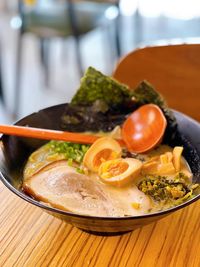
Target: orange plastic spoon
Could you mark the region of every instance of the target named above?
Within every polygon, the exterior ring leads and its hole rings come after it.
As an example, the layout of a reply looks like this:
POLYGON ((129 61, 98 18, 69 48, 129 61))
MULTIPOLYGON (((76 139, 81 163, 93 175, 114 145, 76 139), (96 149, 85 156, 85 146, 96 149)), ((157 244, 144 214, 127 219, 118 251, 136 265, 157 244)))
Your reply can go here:
POLYGON ((135 111, 127 118, 122 127, 122 137, 129 151, 137 152, 138 153, 142 153, 147 151, 153 148, 161 142, 167 125, 166 119, 161 110, 157 105, 151 104, 147 104, 142 106, 135 111))
MULTIPOLYGON (((148 104, 141 107, 132 113, 127 119, 124 123, 122 127, 122 139, 116 139, 122 147, 127 147, 129 151, 140 153, 146 152, 154 147, 161 142, 163 136, 166 128, 167 123, 165 118, 162 112, 158 106, 152 104, 148 104)), ((22 126, 4 125, 0 125, 0 133, 11 135, 33 138, 48 140, 59 140, 76 143, 85 144, 91 144, 95 142, 100 137, 92 135, 77 133, 62 131, 51 130, 36 128, 22 126)))
MULTIPOLYGON (((63 131, 52 130, 37 128, 21 126, 5 125, 0 125, 0 133, 17 136, 27 137, 32 138, 48 140, 59 140, 76 143, 85 144, 91 144, 95 142, 99 137, 97 136, 78 133, 69 132, 63 131)), ((121 146, 125 146, 123 140, 117 140, 120 144, 121 146)))

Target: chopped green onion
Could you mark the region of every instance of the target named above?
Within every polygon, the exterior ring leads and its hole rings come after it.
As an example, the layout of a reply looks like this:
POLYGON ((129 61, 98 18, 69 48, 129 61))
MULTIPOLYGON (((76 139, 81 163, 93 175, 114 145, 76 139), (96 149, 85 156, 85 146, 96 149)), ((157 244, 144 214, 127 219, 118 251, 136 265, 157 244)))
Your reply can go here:
POLYGON ((48 144, 53 154, 55 154, 53 153, 63 154, 68 161, 68 165, 71 166, 73 161, 74 161, 77 163, 81 163, 85 154, 86 153, 90 146, 88 145, 76 144, 68 142, 58 141, 50 141, 48 144))

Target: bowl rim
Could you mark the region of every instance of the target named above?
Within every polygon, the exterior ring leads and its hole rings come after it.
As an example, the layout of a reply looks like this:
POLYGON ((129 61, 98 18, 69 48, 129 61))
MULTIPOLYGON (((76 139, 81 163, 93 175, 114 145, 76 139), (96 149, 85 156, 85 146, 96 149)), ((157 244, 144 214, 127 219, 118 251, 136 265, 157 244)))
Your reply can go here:
MULTIPOLYGON (((91 219, 108 221, 125 220, 133 220, 149 218, 159 216, 166 215, 174 211, 176 211, 185 207, 200 199, 200 193, 191 199, 185 202, 178 205, 165 210, 139 215, 131 216, 118 217, 98 216, 83 214, 78 214, 68 211, 61 210, 44 204, 32 198, 10 184, 0 169, 0 179, 2 182, 9 190, 22 199, 33 205, 48 211, 50 212, 57 213, 61 215, 78 218, 91 219)), ((180 115, 200 127, 200 126, 199 122, 186 115, 183 113, 173 109, 170 109, 174 112, 180 114, 180 115)), ((60 105, 56 105, 45 108, 39 111, 38 112, 51 108, 60 106, 65 104, 58 104, 60 105)), ((16 123, 13 124, 17 124, 25 118, 35 114, 36 112, 34 112, 16 122, 16 123)), ((6 135, 2 135, 0 138, 0 142, 2 142, 1 139, 6 135)))

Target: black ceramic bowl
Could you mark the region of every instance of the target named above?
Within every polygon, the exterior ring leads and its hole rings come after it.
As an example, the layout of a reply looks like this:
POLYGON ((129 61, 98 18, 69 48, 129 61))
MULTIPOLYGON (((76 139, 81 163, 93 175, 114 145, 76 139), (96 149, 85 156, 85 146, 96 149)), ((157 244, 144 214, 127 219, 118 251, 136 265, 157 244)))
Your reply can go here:
MULTIPOLYGON (((3 135, 1 139, 0 161, 1 179, 7 188, 23 199, 55 216, 60 218, 73 225, 86 231, 98 234, 117 234, 133 230, 146 224, 150 223, 159 219, 198 200, 200 197, 200 192, 192 199, 180 205, 167 210, 141 216, 134 216, 120 218, 118 217, 99 217, 75 214, 56 209, 45 205, 33 199, 21 191, 20 187, 22 180, 22 171, 26 160, 30 153, 46 142, 44 141, 26 138, 21 138, 13 136, 9 136, 3 135)), ((194 175, 194 182, 200 182, 200 124, 188 117, 174 110, 175 117, 177 118, 180 136, 173 145, 184 145, 184 155, 188 162, 194 175)), ((30 115, 24 118, 17 123, 17 125, 29 126, 41 128, 54 129, 60 129, 59 124, 59 119, 64 111, 65 105, 60 105, 51 107, 30 115)))

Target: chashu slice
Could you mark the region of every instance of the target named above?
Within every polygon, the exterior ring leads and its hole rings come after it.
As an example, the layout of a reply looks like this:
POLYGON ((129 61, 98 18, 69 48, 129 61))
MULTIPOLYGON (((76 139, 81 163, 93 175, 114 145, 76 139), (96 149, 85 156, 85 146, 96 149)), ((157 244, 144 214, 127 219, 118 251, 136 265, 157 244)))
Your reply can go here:
POLYGON ((90 215, 97 216, 124 216, 124 211, 120 207, 116 207, 112 201, 108 193, 106 193, 98 182, 85 175, 77 173, 73 167, 68 166, 65 160, 50 164, 28 179, 24 182, 23 187, 26 192, 31 195, 36 199, 47 203, 56 208, 80 214, 90 215))

